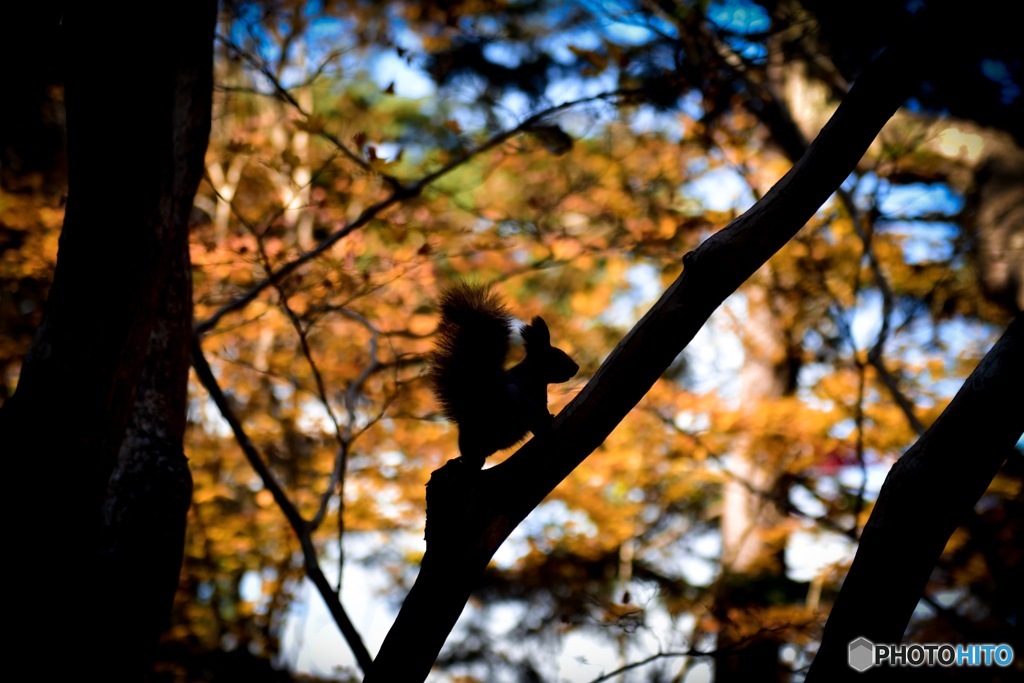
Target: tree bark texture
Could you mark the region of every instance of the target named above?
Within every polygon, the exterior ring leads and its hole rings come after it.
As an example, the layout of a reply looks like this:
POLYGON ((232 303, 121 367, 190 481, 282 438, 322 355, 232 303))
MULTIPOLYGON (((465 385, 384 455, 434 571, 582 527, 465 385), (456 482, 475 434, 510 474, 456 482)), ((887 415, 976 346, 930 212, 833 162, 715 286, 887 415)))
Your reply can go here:
POLYGON ((68 147, 69 193, 55 274, 43 319, 23 367, 17 390, 0 413, 0 441, 19 486, 27 486, 32 514, 19 516, 16 531, 19 634, 14 646, 49 679, 87 672, 105 680, 139 680, 169 611, 180 567, 191 482, 182 448, 192 309, 188 235, 190 209, 200 178, 209 133, 215 0, 66 6, 61 19, 68 147))

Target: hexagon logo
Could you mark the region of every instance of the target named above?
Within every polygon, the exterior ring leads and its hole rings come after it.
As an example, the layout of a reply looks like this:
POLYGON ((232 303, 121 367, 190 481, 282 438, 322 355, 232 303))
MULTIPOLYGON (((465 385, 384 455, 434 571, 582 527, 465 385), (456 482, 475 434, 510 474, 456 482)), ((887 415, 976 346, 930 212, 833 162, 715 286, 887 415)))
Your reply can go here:
POLYGON ((851 668, 859 672, 863 672, 870 668, 874 665, 874 644, 862 636, 849 643, 848 663, 851 668))

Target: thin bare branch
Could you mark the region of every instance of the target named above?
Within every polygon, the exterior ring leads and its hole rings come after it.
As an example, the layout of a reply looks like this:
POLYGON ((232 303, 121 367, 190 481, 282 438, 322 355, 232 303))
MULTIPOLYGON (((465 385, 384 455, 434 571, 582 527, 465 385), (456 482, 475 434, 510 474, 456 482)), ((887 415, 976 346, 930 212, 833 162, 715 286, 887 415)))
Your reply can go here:
POLYGON ((660 659, 686 657, 713 657, 728 651, 740 649, 751 643, 760 640, 765 634, 785 632, 792 627, 787 625, 771 627, 763 627, 744 637, 727 647, 710 650, 699 650, 695 648, 690 648, 686 650, 659 652, 645 658, 625 665, 591 680, 590 683, 601 683, 622 675, 627 672, 647 665, 660 659))
POLYGON ((354 231, 364 226, 387 209, 406 200, 420 196, 427 187, 478 155, 498 146, 559 112, 585 104, 600 101, 605 101, 629 95, 631 91, 614 91, 577 99, 553 106, 526 118, 516 126, 496 134, 478 146, 457 155, 447 163, 414 182, 395 186, 388 196, 368 206, 355 218, 322 240, 317 246, 278 268, 277 272, 254 285, 244 293, 223 306, 207 319, 196 323, 194 330, 196 334, 203 336, 215 327, 223 317, 243 309, 254 300, 277 279, 286 277, 302 266, 322 255, 336 243, 354 231))
POLYGON ((352 651, 361 670, 368 673, 373 660, 343 606, 321 570, 315 547, 312 540, 309 522, 304 519, 272 472, 245 430, 228 397, 220 387, 203 353, 198 336, 192 336, 192 364, 198 377, 231 429, 246 458, 283 513, 299 540, 302 551, 306 573, 317 588, 352 651))
POLYGON ((714 656, 713 652, 704 652, 691 649, 684 651, 660 652, 638 661, 632 662, 604 674, 596 678, 592 679, 590 683, 600 683, 611 680, 628 672, 635 669, 641 668, 661 659, 686 657, 709 656, 714 656))
MULTIPOLYGON (((269 82, 277 97, 292 107, 301 117, 307 121, 311 120, 312 112, 307 111, 281 82, 277 74, 262 60, 224 36, 218 34, 217 39, 254 68, 269 82)), ((395 191, 400 189, 401 183, 397 178, 383 172, 378 168, 374 168, 372 164, 335 136, 321 129, 315 131, 317 135, 332 145, 345 157, 365 172, 382 178, 389 187, 395 191)))

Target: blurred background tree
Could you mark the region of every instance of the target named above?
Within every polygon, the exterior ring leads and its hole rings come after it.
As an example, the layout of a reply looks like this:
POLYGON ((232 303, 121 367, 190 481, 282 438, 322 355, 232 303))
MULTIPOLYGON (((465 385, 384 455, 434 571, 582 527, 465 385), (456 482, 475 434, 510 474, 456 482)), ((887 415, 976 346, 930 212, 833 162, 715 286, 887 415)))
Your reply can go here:
MULTIPOLYGON (((799 158, 868 61, 929 3, 742 2, 292 2, 222 2, 215 44, 213 128, 191 230, 195 319, 204 355, 236 422, 232 425, 193 375, 185 447, 195 485, 178 596, 153 681, 359 679, 355 659, 320 606, 343 622, 342 605, 374 652, 413 580, 423 551, 424 483, 456 450, 454 428, 441 421, 422 377, 441 285, 458 277, 498 283, 519 319, 544 314, 555 340, 581 364, 580 378, 552 390, 553 413, 566 403, 682 267, 681 257, 752 204, 799 158)), ((981 3, 965 18, 961 37, 879 136, 856 171, 791 242, 735 294, 611 437, 529 517, 502 548, 436 663, 437 680, 594 680, 623 666, 622 680, 800 680, 887 468, 935 417, 1024 301, 1024 104, 1021 45, 995 3, 981 3)), ((59 69, 34 69, 22 74, 27 95, 5 111, 0 226, 1 397, 11 395, 50 281, 63 210, 62 96, 59 69)), ((1020 567, 1021 460, 1010 458, 936 567, 906 637, 926 641, 1019 642, 1020 567)), ((110 139, 110 154, 130 167, 134 141, 110 139)))

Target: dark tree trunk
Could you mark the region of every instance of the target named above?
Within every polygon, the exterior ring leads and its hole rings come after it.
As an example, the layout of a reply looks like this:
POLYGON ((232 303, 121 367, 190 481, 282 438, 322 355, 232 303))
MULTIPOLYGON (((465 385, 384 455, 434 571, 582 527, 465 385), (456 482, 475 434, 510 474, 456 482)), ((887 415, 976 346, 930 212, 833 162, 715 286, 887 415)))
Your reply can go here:
POLYGON ((169 611, 179 572, 191 483, 182 449, 192 310, 187 221, 201 176, 210 123, 215 0, 192 1, 68 6, 61 17, 65 98, 67 104, 69 196, 55 275, 42 323, 23 366, 18 388, 0 413, 0 441, 16 486, 29 497, 14 524, 16 580, 15 651, 49 680, 94 675, 103 680, 139 679, 169 611))

